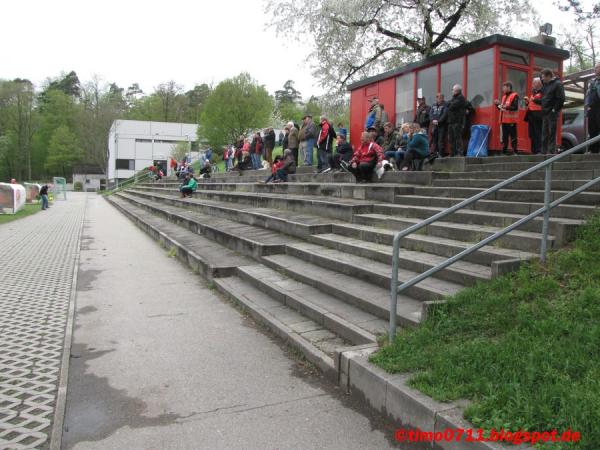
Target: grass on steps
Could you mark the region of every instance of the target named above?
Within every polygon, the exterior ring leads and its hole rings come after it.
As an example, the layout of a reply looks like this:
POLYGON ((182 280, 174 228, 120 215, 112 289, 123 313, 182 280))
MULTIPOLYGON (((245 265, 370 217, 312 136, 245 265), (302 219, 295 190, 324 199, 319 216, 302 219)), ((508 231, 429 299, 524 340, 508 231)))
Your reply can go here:
POLYGON ((546 268, 537 263, 527 264, 518 272, 465 290, 437 308, 421 327, 402 331, 392 345, 383 348, 371 357, 371 361, 389 372, 397 373, 408 372, 413 374, 409 384, 437 400, 469 399, 473 403, 465 410, 465 417, 478 428, 539 431, 572 429, 581 433, 582 439, 577 446, 552 446, 558 448, 597 449, 600 441, 600 214, 596 214, 580 229, 578 238, 571 247, 551 254, 546 268))

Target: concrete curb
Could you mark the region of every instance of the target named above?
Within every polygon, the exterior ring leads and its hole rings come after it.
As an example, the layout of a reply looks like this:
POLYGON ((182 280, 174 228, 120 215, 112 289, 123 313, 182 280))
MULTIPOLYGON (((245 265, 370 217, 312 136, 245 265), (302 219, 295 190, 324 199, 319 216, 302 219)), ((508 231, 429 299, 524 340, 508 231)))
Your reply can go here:
MULTIPOLYGON (((388 373, 368 362, 368 356, 378 348, 366 346, 360 349, 343 352, 340 356, 340 386, 345 387, 354 395, 361 399, 368 405, 405 429, 418 429, 424 432, 443 432, 449 429, 473 429, 473 436, 477 436, 477 432, 470 423, 463 419, 463 411, 469 402, 461 401, 446 403, 437 402, 424 394, 408 386, 407 381, 410 375, 404 374, 395 375, 388 373)), ((526 450, 532 448, 528 446, 503 445, 491 442, 467 442, 465 434, 462 440, 450 442, 444 441, 426 443, 411 443, 415 448, 453 450, 473 449, 478 450, 506 450, 513 449, 526 450)))
MULTIPOLYGON (((75 259, 71 289, 67 322, 65 329, 65 337, 63 347, 63 354, 61 359, 60 374, 54 417, 49 446, 50 450, 60 450, 62 445, 62 437, 66 405, 70 358, 70 352, 73 338, 77 291, 77 281, 81 248, 81 240, 83 232, 83 225, 85 221, 85 210, 84 212, 82 222, 77 240, 77 253, 75 259)), ((87 209, 87 193, 85 199, 84 209, 87 209)))

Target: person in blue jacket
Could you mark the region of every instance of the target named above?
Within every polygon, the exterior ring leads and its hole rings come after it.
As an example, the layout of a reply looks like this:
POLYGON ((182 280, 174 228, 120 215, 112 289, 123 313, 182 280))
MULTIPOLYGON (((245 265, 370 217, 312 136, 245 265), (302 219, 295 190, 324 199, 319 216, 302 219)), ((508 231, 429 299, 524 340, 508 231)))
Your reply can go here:
POLYGON ((427 137, 421 129, 418 123, 412 123, 409 128, 409 140, 402 164, 402 171, 406 171, 411 169, 413 160, 423 160, 429 155, 429 145, 427 137))

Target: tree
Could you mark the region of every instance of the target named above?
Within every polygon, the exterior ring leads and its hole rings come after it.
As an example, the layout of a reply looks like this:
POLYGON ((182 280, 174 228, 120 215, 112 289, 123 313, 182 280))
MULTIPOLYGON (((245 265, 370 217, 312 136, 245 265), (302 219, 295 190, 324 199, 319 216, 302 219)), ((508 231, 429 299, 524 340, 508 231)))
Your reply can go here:
POLYGON ((154 95, 155 95, 159 98, 162 110, 161 120, 168 123, 172 119, 176 122, 180 121, 179 119, 182 115, 182 110, 186 102, 177 101, 180 96, 183 87, 172 80, 165 83, 162 83, 156 87, 154 95))
POLYGON ((186 92, 185 95, 187 99, 187 105, 184 122, 188 123, 194 123, 199 124, 202 111, 205 103, 211 91, 211 87, 205 83, 203 84, 194 86, 192 90, 186 92))
POLYGON ((113 121, 124 116, 127 109, 127 103, 123 95, 124 90, 114 83, 108 85, 102 82, 98 77, 94 76, 92 80, 84 85, 82 89, 82 100, 77 110, 76 128, 78 139, 84 150, 86 163, 94 164, 104 169, 107 165, 107 147, 106 140, 113 121))
POLYGON ((182 160, 184 156, 188 155, 188 154, 190 150, 188 142, 184 141, 180 141, 175 145, 173 145, 172 150, 172 158, 176 160, 176 161, 180 161, 182 160))
POLYGON ((76 136, 67 126, 59 126, 54 132, 50 141, 48 149, 48 155, 45 166, 47 170, 53 173, 59 173, 65 178, 69 175, 73 165, 76 162, 83 156, 76 136))
POLYGON ((259 85, 246 73, 242 73, 234 78, 225 80, 218 84, 208 97, 200 120, 199 135, 214 148, 219 148, 234 141, 241 135, 245 135, 251 130, 264 127, 268 124, 273 107, 273 102, 264 86, 259 85))
POLYGON ((567 31, 560 36, 562 46, 570 50, 571 56, 567 70, 569 73, 587 69, 595 66, 598 61, 596 51, 600 42, 597 30, 597 22, 600 17, 600 2, 586 9, 579 0, 563 0, 556 3, 561 11, 572 13, 574 22, 571 26, 567 27, 567 31))
POLYGON ((300 39, 306 39, 308 30, 314 40, 311 58, 316 68, 313 73, 325 87, 342 89, 350 82, 419 58, 427 57, 456 45, 491 33, 520 28, 516 26, 506 27, 507 21, 523 20, 531 8, 528 0, 401 0, 397 1, 383 0, 269 0, 265 10, 277 19, 272 24, 280 34, 293 35, 300 39))
POLYGON ((34 106, 35 94, 33 85, 29 80, 21 79, 16 79, 12 81, 0 81, 0 136, 4 135, 5 139, 3 154, 6 166, 3 171, 5 176, 31 179, 32 175, 31 164, 31 142, 35 127, 35 115, 34 106))
POLYGON ((295 104, 301 101, 301 93, 295 89, 293 80, 287 80, 284 84, 283 89, 275 91, 275 100, 278 106, 280 106, 283 104, 295 104))

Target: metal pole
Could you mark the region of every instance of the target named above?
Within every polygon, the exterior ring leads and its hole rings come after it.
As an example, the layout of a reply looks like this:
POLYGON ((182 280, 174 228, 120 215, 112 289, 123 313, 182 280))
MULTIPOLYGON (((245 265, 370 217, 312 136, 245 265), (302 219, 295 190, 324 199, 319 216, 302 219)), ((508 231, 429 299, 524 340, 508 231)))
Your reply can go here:
POLYGON ((400 239, 399 235, 395 235, 393 242, 392 265, 392 272, 390 290, 390 306, 389 329, 389 343, 391 344, 395 338, 397 323, 397 307, 398 285, 399 255, 400 239))
POLYGON ((552 164, 545 167, 545 177, 544 200, 544 213, 543 217, 542 238, 540 254, 540 259, 542 263, 546 263, 547 246, 549 226, 550 213, 551 191, 552 164))

